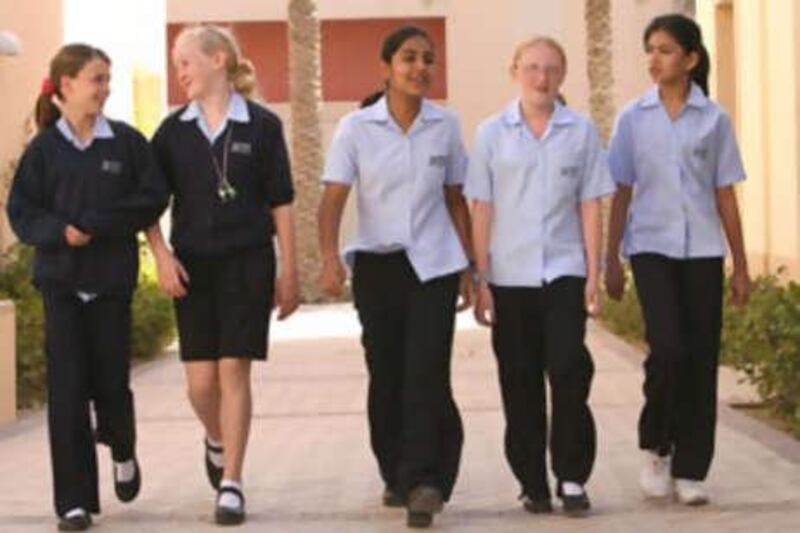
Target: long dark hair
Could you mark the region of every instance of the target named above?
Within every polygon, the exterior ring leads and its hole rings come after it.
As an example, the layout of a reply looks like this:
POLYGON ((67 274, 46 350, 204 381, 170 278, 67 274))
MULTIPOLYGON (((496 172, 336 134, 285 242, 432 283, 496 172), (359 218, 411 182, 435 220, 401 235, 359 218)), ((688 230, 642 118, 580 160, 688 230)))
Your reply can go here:
POLYGON ((698 55, 698 64, 690 71, 691 80, 701 88, 704 94, 708 95, 708 79, 710 71, 710 62, 709 55, 703 43, 701 29, 697 23, 690 18, 680 14, 669 14, 654 18, 646 28, 644 34, 644 42, 645 48, 651 35, 658 31, 666 32, 676 41, 687 54, 695 51, 698 55))
POLYGON ((86 64, 95 59, 100 59, 108 65, 112 64, 109 57, 102 49, 79 43, 64 45, 53 58, 50 63, 49 72, 49 80, 45 81, 35 104, 34 115, 37 129, 41 131, 54 125, 62 115, 58 106, 53 101, 53 97, 63 101, 60 85, 61 79, 64 75, 72 78, 76 77, 86 64))
MULTIPOLYGON (((411 25, 406 25, 395 30, 385 37, 381 48, 380 59, 387 65, 391 64, 392 57, 408 39, 415 37, 421 37, 425 39, 432 45, 432 41, 428 33, 423 29, 419 27, 411 25)), ((385 88, 371 94, 362 100, 360 106, 362 108, 370 106, 379 100, 385 94, 386 90, 385 88)))

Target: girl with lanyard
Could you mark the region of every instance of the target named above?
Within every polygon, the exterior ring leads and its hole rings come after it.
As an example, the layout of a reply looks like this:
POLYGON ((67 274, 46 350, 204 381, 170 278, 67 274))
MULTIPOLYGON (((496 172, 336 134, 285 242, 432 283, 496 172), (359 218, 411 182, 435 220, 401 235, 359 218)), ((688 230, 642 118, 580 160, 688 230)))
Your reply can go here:
POLYGON ((497 359, 506 421, 505 450, 511 468, 521 485, 524 508, 535 514, 553 511, 546 469, 547 414, 544 375, 548 377, 551 389, 552 411, 550 450, 558 494, 568 515, 584 515, 591 505, 583 486, 589 478, 595 454, 595 430, 588 400, 593 371, 592 359, 584 343, 587 313, 594 316, 599 310, 598 279, 601 238, 600 198, 614 191, 599 135, 590 120, 559 104, 559 90, 566 74, 566 58, 561 46, 550 38, 535 37, 517 46, 510 70, 521 96, 480 125, 470 159, 465 195, 473 201, 472 219, 478 287, 474 312, 479 323, 492 327, 492 344, 497 359))
POLYGON ((109 95, 110 59, 102 50, 80 43, 63 46, 51 61, 49 78, 44 81, 35 111, 38 133, 24 152, 9 194, 8 213, 12 227, 21 241, 35 247, 34 282, 41 293, 44 305, 47 368, 48 416, 55 505, 60 530, 84 530, 92 525, 91 514, 100 512, 95 441, 111 446, 116 496, 125 503, 136 498, 142 480, 135 452, 135 428, 133 398, 129 383, 131 319, 131 300, 138 276, 138 249, 136 233, 154 222, 166 205, 166 193, 151 149, 145 138, 130 126, 105 118, 102 111, 109 95), (96 428, 92 428, 90 402, 94 408, 96 428))
POLYGON ((625 281, 618 250, 624 234, 623 254, 630 259, 637 291, 642 307, 650 352, 645 362, 644 405, 639 421, 639 447, 646 452, 640 482, 643 492, 650 497, 668 496, 673 482, 677 497, 683 504, 698 505, 709 501, 702 484, 708 472, 713 454, 716 418, 717 370, 720 342, 725 244, 719 227, 722 222, 733 256, 732 301, 742 306, 748 299, 749 279, 734 185, 745 177, 729 116, 707 97, 708 58, 697 23, 681 15, 668 15, 655 18, 644 32, 644 44, 655 86, 620 113, 610 147, 610 168, 618 187, 612 204, 606 265, 606 285, 610 297, 621 298, 625 281))
POLYGON ((157 224, 147 232, 157 262, 160 283, 165 292, 175 298, 181 357, 185 367, 190 401, 205 430, 204 460, 210 484, 218 491, 215 518, 219 524, 240 524, 245 518, 245 503, 241 485, 243 461, 252 415, 250 372, 252 360, 266 360, 270 310, 274 300, 279 308, 278 319, 285 319, 296 309, 299 300, 292 213, 293 189, 281 120, 266 108, 246 98, 254 89, 255 79, 251 64, 242 59, 232 35, 219 27, 203 25, 185 29, 177 38, 172 52, 178 80, 191 102, 165 119, 152 140, 173 197, 170 251, 157 224), (276 232, 280 251, 280 274, 275 287, 276 262, 272 241, 276 232))
POLYGON ((362 338, 369 375, 368 406, 371 442, 385 486, 384 505, 407 507, 409 527, 427 527, 450 496, 457 474, 463 437, 461 421, 450 386, 450 362, 458 294, 463 298, 459 310, 471 305, 471 286, 465 249, 470 250, 469 216, 461 191, 466 162, 457 116, 424 98, 432 80, 434 51, 430 37, 419 27, 403 27, 386 36, 381 52, 382 68, 387 87, 340 121, 328 154, 324 177, 325 188, 319 211, 319 232, 323 259, 321 286, 330 295, 341 295, 346 274, 338 253, 338 236, 344 205, 352 186, 357 191, 358 225, 356 238, 344 251, 345 261, 353 273, 353 296, 363 330, 362 338))

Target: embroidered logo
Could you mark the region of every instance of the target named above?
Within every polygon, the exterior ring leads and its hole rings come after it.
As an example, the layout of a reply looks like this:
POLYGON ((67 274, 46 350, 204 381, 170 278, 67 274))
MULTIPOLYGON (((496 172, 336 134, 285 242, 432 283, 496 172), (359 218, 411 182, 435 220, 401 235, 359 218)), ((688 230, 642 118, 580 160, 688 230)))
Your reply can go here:
POLYGON ((108 173, 113 174, 120 174, 122 170, 122 164, 120 161, 112 160, 103 160, 101 164, 101 170, 108 173))
POLYGON ((429 166, 442 167, 446 167, 448 159, 446 155, 431 155, 429 159, 429 166))
POLYGON ((251 155, 252 151, 252 144, 247 142, 233 142, 231 145, 231 153, 246 155, 251 155))
POLYGON ((561 169, 561 175, 565 177, 574 178, 578 176, 580 170, 580 166, 562 166, 561 169))

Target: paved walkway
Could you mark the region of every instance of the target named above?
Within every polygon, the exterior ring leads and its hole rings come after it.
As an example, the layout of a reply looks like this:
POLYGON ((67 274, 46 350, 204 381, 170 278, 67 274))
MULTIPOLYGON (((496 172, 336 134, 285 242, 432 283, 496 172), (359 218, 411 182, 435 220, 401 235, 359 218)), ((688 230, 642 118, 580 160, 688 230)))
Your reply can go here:
MULTIPOLYGON (((635 423, 640 403, 640 353, 593 324, 588 339, 597 367, 592 398, 599 433, 599 454, 589 489, 595 509, 591 519, 571 520, 558 513, 544 518, 526 514, 515 500, 518 489, 502 457, 503 422, 495 371, 486 330, 477 328, 461 316, 453 363, 455 393, 464 418, 466 437, 461 475, 451 504, 435 523, 435 530, 475 532, 527 531, 545 528, 555 531, 657 532, 662 531, 800 531, 800 444, 722 405, 716 459, 709 482, 713 505, 698 509, 642 501, 636 486, 640 456, 636 449, 635 423)), ((241 530, 279 532, 405 532, 403 511, 383 509, 378 501, 382 488, 368 444, 365 411, 365 377, 355 317, 346 305, 307 309, 275 329, 270 363, 258 366, 255 375, 255 418, 246 469, 249 520, 241 530)), ((125 506, 114 499, 108 452, 101 450, 103 515, 96 521, 96 531, 200 532, 217 530, 212 521, 213 494, 208 487, 202 465, 201 432, 184 397, 183 370, 172 353, 166 359, 137 367, 134 379, 139 425, 139 454, 144 470, 144 488, 138 500, 125 506)), ((26 415, 19 423, 0 429, 0 531, 19 532, 53 531, 46 429, 42 412, 26 415)), ((724 402, 748 400, 753 393, 725 371, 720 392, 724 402)))

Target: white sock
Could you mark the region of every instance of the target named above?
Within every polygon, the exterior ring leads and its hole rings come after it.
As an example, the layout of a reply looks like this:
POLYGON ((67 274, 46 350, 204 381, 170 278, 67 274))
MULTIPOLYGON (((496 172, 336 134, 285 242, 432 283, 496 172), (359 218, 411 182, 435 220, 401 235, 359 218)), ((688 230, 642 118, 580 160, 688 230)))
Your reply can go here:
POLYGON ((584 490, 582 486, 578 483, 570 482, 564 481, 566 482, 562 482, 562 493, 567 496, 578 496, 583 494, 584 490))
MULTIPOLYGON (((218 468, 222 468, 224 466, 223 453, 218 452, 207 449, 207 455, 212 464, 218 468)), ((206 440, 208 445, 218 449, 222 448, 222 441, 217 441, 206 435, 206 440)))
POLYGON ((122 482, 128 482, 132 480, 135 476, 136 469, 134 460, 132 459, 123 462, 114 462, 114 467, 117 481, 122 482))
MULTIPOLYGON (((219 497, 218 504, 219 506, 231 509, 240 509, 244 504, 237 494, 230 492, 221 492, 219 497)), ((220 484, 220 489, 227 487, 238 489, 241 493, 242 489, 242 486, 240 482, 232 480, 222 480, 220 484)))
POLYGON ((75 518, 88 515, 87 514, 87 512, 82 508, 77 507, 79 508, 75 508, 71 509, 64 514, 64 518, 75 518))

